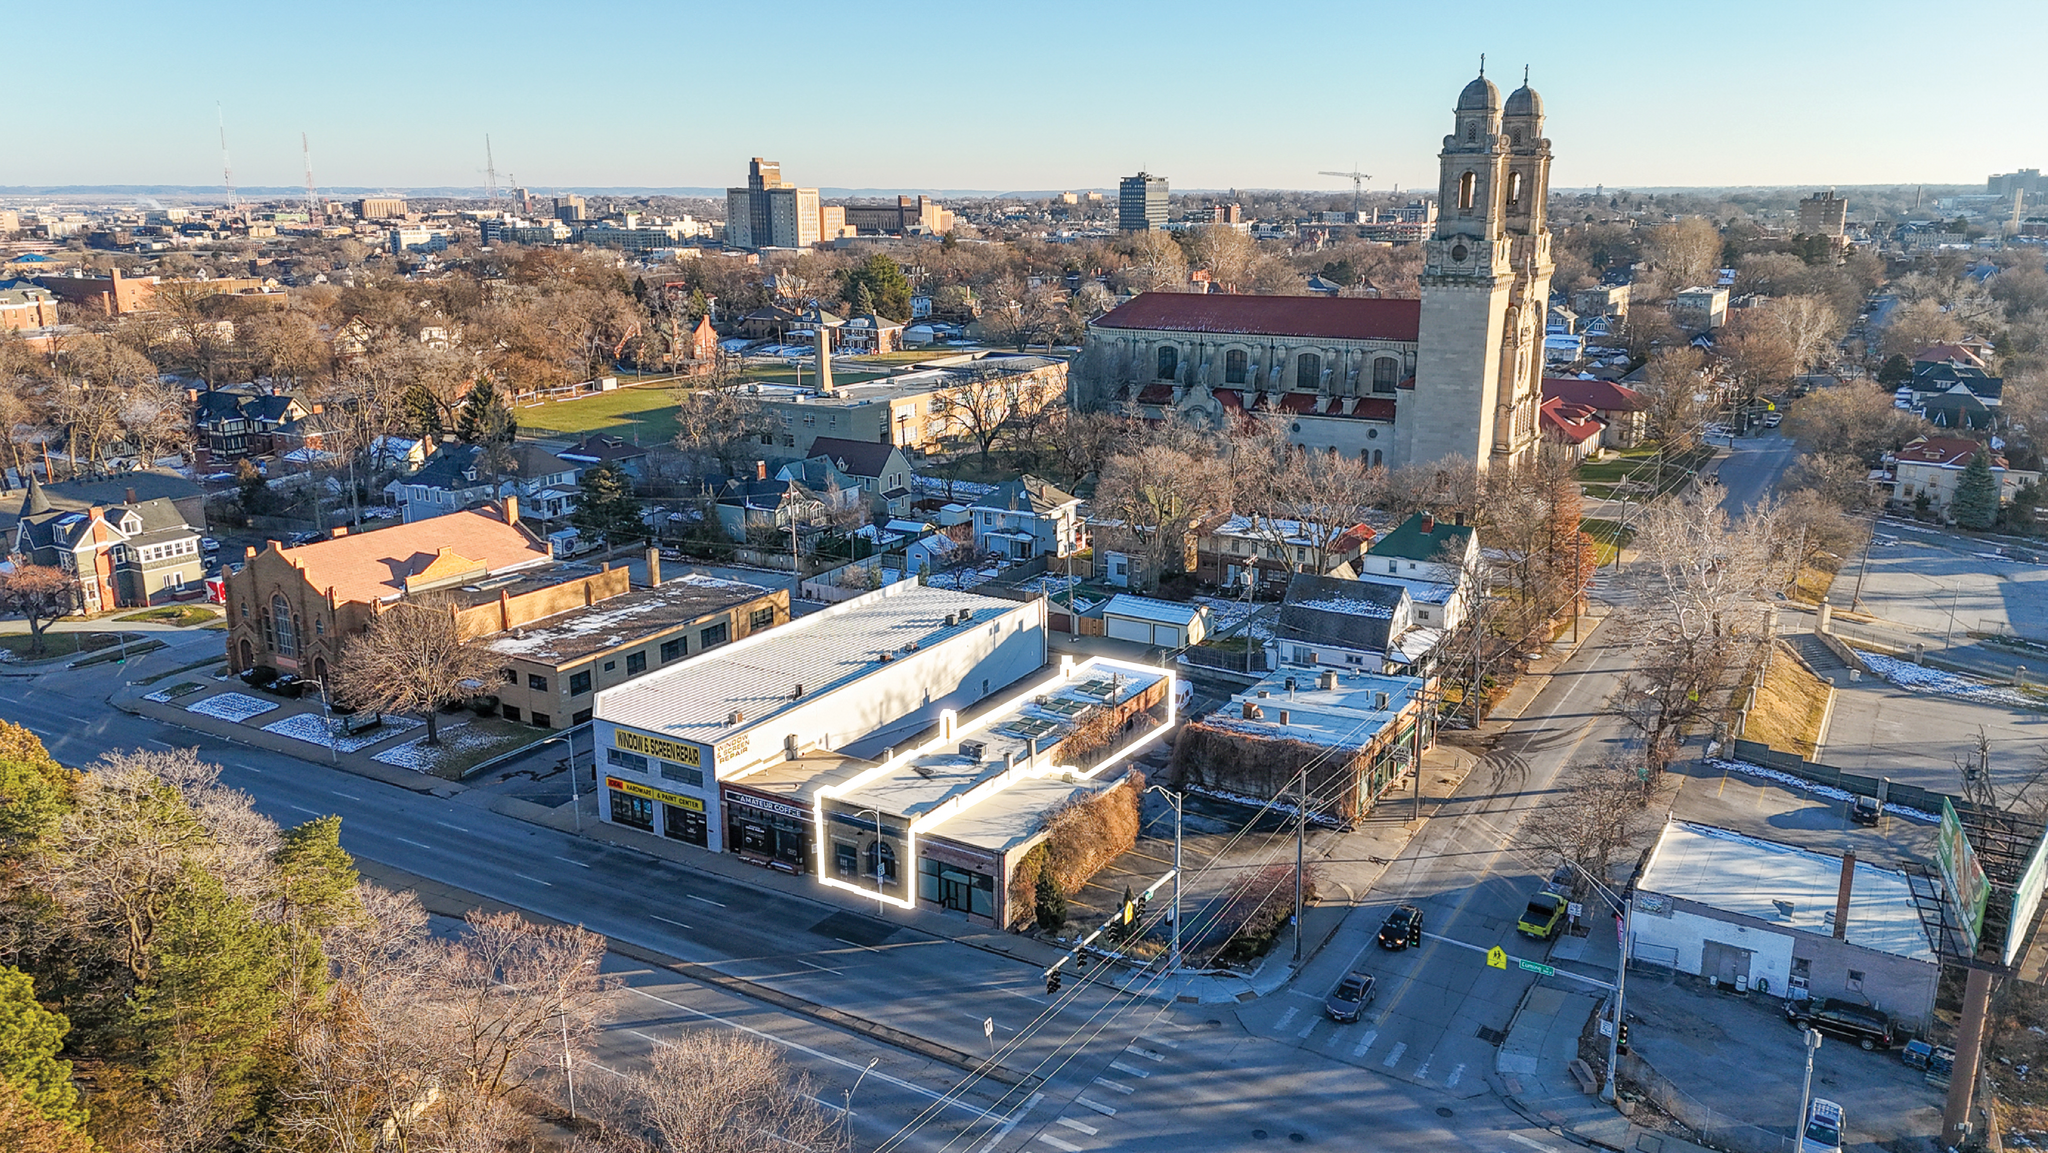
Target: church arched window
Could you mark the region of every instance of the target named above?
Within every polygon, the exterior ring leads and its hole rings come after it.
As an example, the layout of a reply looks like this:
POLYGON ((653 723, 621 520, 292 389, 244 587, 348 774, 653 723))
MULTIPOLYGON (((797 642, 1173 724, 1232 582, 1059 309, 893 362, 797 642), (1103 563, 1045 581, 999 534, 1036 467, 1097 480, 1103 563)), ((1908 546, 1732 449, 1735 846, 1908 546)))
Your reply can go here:
POLYGON ((1156 379, 1171 380, 1176 377, 1178 366, 1178 349, 1168 345, 1158 348, 1156 356, 1156 379))
POLYGON ((1371 453, 1371 466, 1376 467, 1382 466, 1384 462, 1383 457, 1383 450, 1374 449, 1371 453))
POLYGON ((1398 361, 1390 357, 1379 357, 1374 360, 1372 366, 1372 392, 1377 393, 1392 393, 1396 391, 1398 368, 1398 361))
POLYGON ((1226 351, 1225 364, 1225 384, 1242 384, 1247 382, 1248 370, 1248 355, 1244 350, 1233 349, 1226 351))
POLYGON ((1510 207, 1518 206, 1522 200, 1523 175, 1520 171, 1509 173, 1507 188, 1507 202, 1510 207))
POLYGON ((1319 388, 1322 367, 1322 359, 1318 354, 1311 352, 1304 352, 1297 357, 1295 388, 1300 391, 1313 391, 1319 388))
POLYGON ((1466 125, 1466 134, 1465 138, 1467 142, 1477 142, 1477 127, 1476 122, 1468 121, 1466 125))
POLYGON ((1460 176, 1458 184, 1458 202, 1460 210, 1470 210, 1474 206, 1476 190, 1476 174, 1468 170, 1460 176))
POLYGON ((275 648, 279 656, 294 658, 298 656, 297 632, 291 611, 287 601, 280 595, 274 595, 271 607, 275 648))

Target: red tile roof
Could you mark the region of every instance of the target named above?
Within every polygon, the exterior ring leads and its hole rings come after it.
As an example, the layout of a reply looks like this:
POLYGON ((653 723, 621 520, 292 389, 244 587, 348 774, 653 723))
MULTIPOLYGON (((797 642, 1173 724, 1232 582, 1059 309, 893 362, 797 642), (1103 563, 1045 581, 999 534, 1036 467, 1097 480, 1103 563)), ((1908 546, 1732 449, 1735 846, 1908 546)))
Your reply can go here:
POLYGON ((1418 300, 1146 292, 1094 321, 1093 327, 1233 335, 1284 336, 1326 339, 1418 341, 1420 304, 1418 300))
POLYGON ((1621 411, 1625 412, 1642 411, 1645 405, 1639 393, 1622 385, 1609 381, 1568 378, 1546 378, 1542 381, 1541 394, 1546 401, 1554 398, 1602 412, 1621 411))
MULTIPOLYGON (((1922 436, 1908 443, 1897 452, 1895 458, 1898 463, 1928 464, 1945 467, 1964 467, 1985 447, 1981 442, 1959 437, 1926 437, 1922 436)), ((2003 456, 1993 453, 1990 462, 1995 467, 2006 467, 2007 462, 2003 456)))
POLYGON ((1950 362, 1977 367, 1985 367, 1985 362, 1973 351, 1963 346, 1951 343, 1938 343, 1922 348, 1914 357, 1915 363, 1935 363, 1950 362))
POLYGON ((461 511, 427 519, 280 551, 285 558, 301 569, 309 585, 323 593, 332 588, 337 602, 366 602, 394 597, 405 592, 408 578, 418 577, 433 565, 453 576, 457 571, 497 573, 547 562, 552 554, 549 545, 521 526, 507 525, 496 511, 461 511))
POLYGON ((1550 434, 1573 444, 1579 444, 1599 435, 1604 426, 1591 407, 1573 404, 1554 397, 1542 403, 1539 412, 1540 426, 1550 434))

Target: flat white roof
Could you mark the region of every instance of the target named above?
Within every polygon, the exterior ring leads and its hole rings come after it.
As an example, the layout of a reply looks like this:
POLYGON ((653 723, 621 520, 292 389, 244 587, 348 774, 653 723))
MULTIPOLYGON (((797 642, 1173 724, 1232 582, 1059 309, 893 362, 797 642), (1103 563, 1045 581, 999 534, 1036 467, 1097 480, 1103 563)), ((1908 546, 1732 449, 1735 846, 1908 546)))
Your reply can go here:
MULTIPOLYGON (((1674 821, 1667 823, 1637 888, 1764 920, 1782 928, 1830 936, 1842 865, 1841 858, 1690 822, 1674 821)), ((1846 940, 1870 949, 1932 963, 1937 959, 1929 945, 1906 875, 1859 861, 1854 872, 1846 940)))
POLYGON ((1203 724, 1251 736, 1277 740, 1295 740, 1323 747, 1357 750, 1370 743, 1381 732, 1398 721, 1401 713, 1415 700, 1424 683, 1420 678, 1382 675, 1357 671, 1283 665, 1251 688, 1234 695, 1229 705, 1201 719, 1203 724), (1246 719, 1242 707, 1248 702, 1258 705, 1264 713, 1262 719, 1246 719), (1317 687, 1321 676, 1332 673, 1337 677, 1337 688, 1327 690, 1317 687), (1379 707, 1378 694, 1387 694, 1386 707, 1379 707), (1278 714, 1288 712, 1288 723, 1281 725, 1278 714), (1291 678, 1297 686, 1291 692, 1285 687, 1291 678))
POLYGON ((1019 611, 1030 611, 1030 604, 933 587, 905 580, 686 660, 597 694, 593 707, 596 719, 710 745, 762 722, 799 702, 790 696, 797 685, 803 686, 802 704, 814 701, 820 693, 842 689, 886 667, 882 654, 897 655, 914 642, 921 650, 1019 611), (969 609, 973 617, 947 624, 947 617, 969 609), (743 715, 738 725, 726 723, 734 711, 743 715))

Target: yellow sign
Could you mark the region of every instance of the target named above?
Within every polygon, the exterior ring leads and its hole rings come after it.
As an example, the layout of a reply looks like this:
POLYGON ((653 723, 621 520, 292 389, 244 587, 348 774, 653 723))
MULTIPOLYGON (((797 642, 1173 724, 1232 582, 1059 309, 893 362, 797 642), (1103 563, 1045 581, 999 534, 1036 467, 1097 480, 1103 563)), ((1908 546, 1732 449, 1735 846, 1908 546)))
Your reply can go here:
POLYGON ((652 736, 622 728, 615 728, 615 744, 620 748, 633 752, 648 755, 693 767, 701 767, 700 753, 696 745, 652 736))
POLYGON ((1507 966, 1507 956, 1501 947, 1495 946, 1487 952, 1487 964, 1491 967, 1504 970, 1507 966))
POLYGON ((606 783, 609 788, 635 796, 699 812, 704 812, 703 802, 695 798, 673 793, 613 777, 607 776, 606 783))

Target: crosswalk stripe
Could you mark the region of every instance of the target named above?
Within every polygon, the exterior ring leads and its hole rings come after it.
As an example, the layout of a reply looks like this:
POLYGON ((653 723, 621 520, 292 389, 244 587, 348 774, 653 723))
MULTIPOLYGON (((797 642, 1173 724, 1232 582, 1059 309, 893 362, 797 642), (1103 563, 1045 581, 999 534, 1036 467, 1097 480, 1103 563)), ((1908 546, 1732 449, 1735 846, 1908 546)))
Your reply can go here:
POLYGON ((1109 1067, 1129 1075, 1144 1078, 1148 1078, 1151 1072, 1127 1064, 1119 1060, 1111 1063, 1109 1067))
POLYGON ((1074 1099, 1076 1103, 1106 1116, 1114 1116, 1117 1112, 1116 1108, 1107 1105, 1096 1101, 1084 1095, 1079 1095, 1074 1099))
POLYGON ((1361 1057, 1369 1050, 1376 1040, 1378 1031, 1372 1030, 1365 1034, 1353 1049, 1351 1054, 1354 1058, 1361 1057))
POLYGON ((1455 1088, 1459 1082, 1466 1066, 1462 1063, 1456 1065, 1445 1083, 1445 1088, 1455 1088))
POLYGON ((1037 1136, 1038 1140, 1066 1153, 1082 1153, 1082 1147, 1071 1143, 1047 1133, 1040 1132, 1037 1136))
POLYGON ((1096 1135, 1099 1131, 1096 1127, 1068 1118, 1063 1117, 1056 1120, 1058 1124, 1088 1135, 1096 1135))
POLYGON ((1145 1050, 1134 1045, 1126 1048, 1125 1052, 1139 1056, 1159 1063, 1164 1060, 1163 1055, 1145 1050))
POLYGON ((1094 1083, 1127 1095, 1133 1093, 1133 1087, 1114 1080, 1103 1077, 1094 1078, 1094 1083))
POLYGON ((1151 1043, 1162 1045, 1168 1048, 1176 1050, 1180 1048, 1179 1042, 1163 1038, 1153 1037, 1147 1037, 1143 1039, 1151 1043))
POLYGON ((1407 1048, 1405 1042, 1397 1042, 1383 1063, 1387 1068, 1395 1066, 1407 1048))
POLYGON ((1318 1023, 1317 1018, 1311 1018, 1303 1028, 1296 1033, 1297 1038, 1304 1039, 1308 1038, 1312 1033, 1318 1023))

